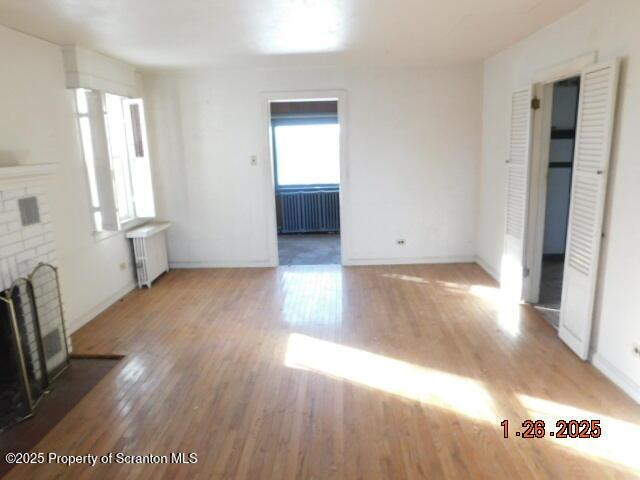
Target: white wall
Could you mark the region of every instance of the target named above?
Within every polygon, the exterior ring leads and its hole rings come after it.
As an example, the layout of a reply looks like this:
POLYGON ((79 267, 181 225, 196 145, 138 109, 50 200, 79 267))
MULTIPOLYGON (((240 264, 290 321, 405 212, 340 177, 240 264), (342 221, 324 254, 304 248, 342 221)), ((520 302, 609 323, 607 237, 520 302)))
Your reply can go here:
POLYGON ((65 90, 65 79, 61 49, 55 45, 0 27, 0 63, 2 70, 0 77, 0 160, 9 161, 16 160, 22 163, 53 163, 57 165, 57 173, 53 182, 51 200, 65 312, 71 331, 79 327, 133 286, 133 274, 128 246, 121 233, 99 241, 93 237, 89 209, 88 186, 76 126, 71 93, 65 90), (125 270, 120 269, 120 262, 128 262, 125 270))
POLYGON ((478 255, 490 269, 498 270, 502 251, 504 214, 504 190, 505 178, 504 161, 507 157, 508 124, 510 91, 531 82, 536 72, 591 51, 597 51, 602 62, 619 55, 625 58, 612 160, 611 178, 605 228, 607 235, 604 243, 600 282, 601 290, 596 309, 597 323, 594 336, 595 364, 640 400, 640 358, 632 354, 632 343, 640 343, 640 306, 631 292, 640 291, 640 214, 640 163, 637 156, 640 151, 640 32, 638 26, 640 3, 635 0, 598 0, 590 2, 574 13, 485 62, 484 87, 483 135, 480 202, 478 228, 478 255))
POLYGON ((175 223, 169 234, 170 261, 176 266, 269 265, 276 260, 270 257, 267 211, 273 199, 265 180, 269 159, 263 154, 262 91, 341 89, 347 92, 348 113, 347 140, 349 178, 341 186, 348 191, 349 203, 344 205, 351 220, 345 258, 348 263, 404 263, 472 259, 475 254, 475 210, 477 166, 479 158, 481 70, 479 66, 439 70, 336 70, 332 69, 282 70, 202 70, 169 75, 150 75, 145 78, 146 101, 152 152, 156 165, 159 214, 175 223), (252 167, 249 161, 251 154, 260 154, 258 167, 252 167), (406 246, 396 246, 396 239, 406 239, 406 246))

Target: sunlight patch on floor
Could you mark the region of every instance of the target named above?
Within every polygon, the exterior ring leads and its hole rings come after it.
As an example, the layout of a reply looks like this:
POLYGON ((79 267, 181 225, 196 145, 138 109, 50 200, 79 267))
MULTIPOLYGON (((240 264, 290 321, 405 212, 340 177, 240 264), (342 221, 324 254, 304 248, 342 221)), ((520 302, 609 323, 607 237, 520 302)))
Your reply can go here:
POLYGON ((406 281, 416 283, 429 285, 433 283, 421 277, 412 276, 400 274, 384 273, 386 274, 382 274, 383 277, 388 278, 406 281))
POLYGON ((492 398, 480 382, 467 378, 415 365, 384 356, 299 334, 290 334, 284 365, 293 368, 305 369, 346 380, 408 399, 443 408, 474 419, 498 424, 497 416, 494 410, 492 398))
POLYGON ((314 268, 294 268, 285 270, 282 277, 283 295, 283 314, 285 322, 291 325, 298 324, 308 324, 313 323, 327 325, 338 325, 342 320, 343 310, 342 299, 343 280, 341 268, 324 268, 324 266, 318 266, 314 268))
POLYGON ((616 419, 605 415, 550 401, 525 395, 518 395, 518 399, 529 411, 531 420, 545 420, 547 436, 554 444, 570 449, 584 457, 592 459, 600 459, 623 466, 635 473, 640 473, 640 425, 616 419), (556 424, 557 420, 600 420, 602 433, 600 438, 558 438, 549 436, 548 432, 557 432, 556 424))
POLYGON ((498 314, 497 320, 501 329, 513 337, 517 337, 520 333, 520 326, 522 318, 522 308, 519 301, 512 300, 513 296, 513 292, 508 289, 506 290, 479 284, 469 285, 437 280, 431 281, 421 277, 411 276, 399 274, 382 274, 383 277, 441 288, 454 293, 466 294, 470 294, 487 304, 492 308, 495 308, 498 314))

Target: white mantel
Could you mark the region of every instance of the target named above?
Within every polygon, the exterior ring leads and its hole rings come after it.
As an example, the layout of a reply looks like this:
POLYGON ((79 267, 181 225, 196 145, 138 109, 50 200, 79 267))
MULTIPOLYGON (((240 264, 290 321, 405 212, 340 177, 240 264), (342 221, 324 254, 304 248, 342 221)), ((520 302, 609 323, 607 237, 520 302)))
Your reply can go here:
POLYGON ((5 182, 18 182, 27 180, 31 178, 44 177, 52 175, 55 173, 56 167, 54 164, 33 164, 29 165, 0 166, 0 183, 5 182))

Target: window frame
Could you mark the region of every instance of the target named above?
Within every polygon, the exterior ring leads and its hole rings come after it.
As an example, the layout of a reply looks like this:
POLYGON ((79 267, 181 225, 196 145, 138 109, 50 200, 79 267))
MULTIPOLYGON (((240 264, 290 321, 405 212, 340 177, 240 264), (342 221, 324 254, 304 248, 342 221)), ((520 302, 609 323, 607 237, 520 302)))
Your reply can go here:
POLYGON ((130 137, 131 133, 127 126, 125 101, 129 98, 124 96, 107 92, 101 92, 103 107, 105 118, 105 123, 111 164, 112 178, 114 183, 114 187, 116 202, 116 207, 118 214, 118 220, 121 226, 127 224, 138 219, 134 198, 134 186, 132 180, 132 161, 129 150, 130 137), (107 96, 116 97, 120 104, 122 115, 121 121, 124 134, 124 144, 125 156, 124 163, 126 167, 126 173, 124 174, 125 190, 124 195, 127 204, 126 208, 128 213, 126 216, 121 216, 121 211, 122 207, 119 202, 118 188, 116 185, 116 174, 113 162, 115 155, 112 151, 111 137, 109 131, 110 125, 107 107, 107 96))
MULTIPOLYGON (((93 146, 93 139, 91 129, 91 119, 88 104, 87 92, 91 89, 81 88, 75 88, 73 91, 73 98, 75 106, 75 111, 82 155, 82 160, 84 165, 86 177, 90 212, 90 220, 93 227, 94 234, 101 234, 106 232, 97 228, 97 224, 96 217, 102 214, 101 204, 101 200, 97 183, 95 165, 94 163, 91 169, 87 159, 88 155, 86 142, 87 140, 92 151, 90 156, 94 157, 93 146), (79 97, 81 93, 84 95, 85 108, 81 110, 79 97), (82 119, 86 119, 88 132, 83 132, 82 119), (88 135, 88 139, 85 139, 85 135, 88 135)), ((94 162, 92 157, 92 164, 94 162)))

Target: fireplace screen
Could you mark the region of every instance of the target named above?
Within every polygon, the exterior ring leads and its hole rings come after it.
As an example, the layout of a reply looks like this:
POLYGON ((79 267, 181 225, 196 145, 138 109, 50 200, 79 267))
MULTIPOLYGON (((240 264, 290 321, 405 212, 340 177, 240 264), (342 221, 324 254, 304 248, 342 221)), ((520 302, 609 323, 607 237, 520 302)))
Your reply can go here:
POLYGON ((52 265, 40 264, 29 277, 16 280, 10 288, 0 293, 0 430, 13 423, 31 415, 36 405, 46 392, 51 380, 61 373, 68 366, 69 358, 66 334, 61 305, 57 271, 52 265))
POLYGON ((69 355, 58 280, 57 271, 54 267, 48 264, 39 264, 30 275, 30 279, 34 294, 33 298, 37 307, 38 317, 42 330, 43 350, 46 367, 49 377, 54 378, 67 367, 69 355))
POLYGON ((13 311, 13 302, 2 296, 0 300, 0 429, 12 423, 17 419, 30 415, 32 402, 30 396, 30 392, 27 382, 27 370, 21 350, 23 346, 13 311))

